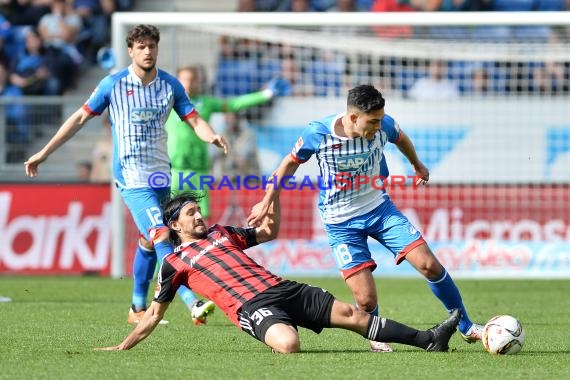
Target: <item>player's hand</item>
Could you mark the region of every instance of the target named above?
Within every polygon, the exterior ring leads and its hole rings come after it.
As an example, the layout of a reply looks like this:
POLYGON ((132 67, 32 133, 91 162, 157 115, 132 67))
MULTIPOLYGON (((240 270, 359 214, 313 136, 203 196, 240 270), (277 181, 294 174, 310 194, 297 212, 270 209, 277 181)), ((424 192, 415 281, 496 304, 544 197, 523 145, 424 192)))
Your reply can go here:
POLYGON ((268 214, 269 206, 266 202, 262 201, 253 206, 250 214, 247 218, 247 222, 249 226, 255 227, 259 227, 267 214, 268 214))
POLYGON ((37 153, 32 156, 24 163, 26 175, 30 177, 36 177, 38 174, 38 167, 41 163, 45 161, 47 157, 46 157, 41 153, 37 153))
POLYGON ((420 162, 416 165, 414 165, 414 169, 416 174, 416 186, 426 185, 429 180, 429 171, 427 167, 421 162, 420 162))
POLYGON ((216 134, 217 135, 214 135, 212 139, 211 144, 215 145, 222 149, 223 149, 225 155, 226 154, 228 153, 228 145, 224 137, 216 134))
POLYGON ((291 86, 289 82, 285 79, 281 77, 277 77, 268 82, 266 86, 273 94, 273 96, 287 96, 291 94, 291 86))

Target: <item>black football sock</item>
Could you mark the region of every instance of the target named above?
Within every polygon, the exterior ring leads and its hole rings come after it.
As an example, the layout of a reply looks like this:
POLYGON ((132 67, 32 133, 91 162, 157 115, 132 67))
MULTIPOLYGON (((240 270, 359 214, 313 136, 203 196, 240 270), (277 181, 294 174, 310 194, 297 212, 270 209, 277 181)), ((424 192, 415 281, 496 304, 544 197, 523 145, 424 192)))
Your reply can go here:
POLYGON ((371 316, 370 320, 369 320, 365 337, 366 337, 370 340, 389 343, 391 342, 405 344, 421 348, 426 349, 431 342, 433 337, 429 331, 421 331, 392 320, 375 316, 371 316))

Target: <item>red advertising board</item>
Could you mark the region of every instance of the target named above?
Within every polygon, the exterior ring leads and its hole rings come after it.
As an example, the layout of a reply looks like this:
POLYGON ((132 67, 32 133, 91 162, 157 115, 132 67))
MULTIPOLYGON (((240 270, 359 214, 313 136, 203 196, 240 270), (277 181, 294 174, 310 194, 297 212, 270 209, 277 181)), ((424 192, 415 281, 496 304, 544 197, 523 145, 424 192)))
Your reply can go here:
POLYGON ((1 184, 0 189, 0 272, 7 272, 25 274, 76 274, 90 272, 109 274, 111 238, 111 214, 109 185, 54 185, 40 184, 36 185, 10 184, 1 184))
POLYGON ((422 230, 428 242, 466 241, 477 240, 512 241, 570 241, 570 185, 480 185, 430 186, 411 190, 394 190, 390 191, 393 200, 422 230))

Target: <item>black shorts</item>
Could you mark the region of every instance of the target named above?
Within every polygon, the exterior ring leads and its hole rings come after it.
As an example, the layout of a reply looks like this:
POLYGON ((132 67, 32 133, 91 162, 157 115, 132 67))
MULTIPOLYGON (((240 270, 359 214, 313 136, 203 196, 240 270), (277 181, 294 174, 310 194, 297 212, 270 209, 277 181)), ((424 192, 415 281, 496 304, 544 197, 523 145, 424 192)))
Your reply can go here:
POLYGON ((303 327, 311 330, 318 334, 325 328, 330 327, 330 320, 334 296, 324 289, 297 282, 285 280, 284 282, 268 289, 242 305, 238 317, 242 330, 250 334, 257 339, 265 343, 265 335, 269 327, 278 323, 282 323, 296 327, 303 327))

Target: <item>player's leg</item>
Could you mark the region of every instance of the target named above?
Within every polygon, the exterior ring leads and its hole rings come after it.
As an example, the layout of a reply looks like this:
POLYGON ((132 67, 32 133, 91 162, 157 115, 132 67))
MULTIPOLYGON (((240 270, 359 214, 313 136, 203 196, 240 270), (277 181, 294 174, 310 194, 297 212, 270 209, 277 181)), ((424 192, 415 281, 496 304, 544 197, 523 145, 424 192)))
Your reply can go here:
POLYGON ((395 206, 391 201, 387 200, 381 206, 384 216, 375 222, 374 229, 375 233, 371 235, 391 251, 395 255, 396 265, 406 260, 425 277, 432 292, 443 304, 447 310, 460 309, 461 317, 459 329, 462 334, 466 334, 470 330, 477 330, 478 325, 472 323, 465 308, 459 291, 451 277, 428 247, 421 234, 395 206))
POLYGON ((427 244, 423 243, 410 251, 405 257, 408 262, 419 272, 425 277, 432 292, 443 304, 449 311, 458 307, 461 311, 461 317, 459 329, 464 340, 470 342, 481 340, 482 336, 482 326, 474 323, 470 320, 459 290, 450 275, 446 270, 439 262, 427 244))
POLYGON ((170 188, 155 189, 147 188, 128 190, 135 193, 134 201, 129 197, 129 201, 125 198, 128 207, 139 230, 150 246, 154 248, 159 263, 161 263, 164 257, 173 252, 173 247, 169 239, 169 228, 163 224, 162 203, 170 198, 170 188))
POLYGON ((142 236, 139 241, 133 264, 133 281, 132 306, 129 312, 128 323, 136 323, 146 308, 146 302, 151 281, 153 277, 157 261, 157 257, 161 259, 173 250, 171 245, 168 241, 168 230, 164 225, 162 219, 162 213, 159 199, 160 195, 156 193, 153 189, 143 188, 139 189, 121 189, 120 192, 123 199, 128 208, 139 231, 142 236))
MULTIPOLYGON (((154 273, 157 260, 155 251, 151 244, 145 239, 141 237, 134 257, 133 268, 133 275, 132 308, 133 313, 139 313, 142 311, 146 310, 148 292, 152 278, 154 273)), ((134 320, 130 320, 129 323, 134 323, 134 320)))
MULTIPOLYGON (((375 282, 370 268, 365 268, 345 279, 345 281, 353 293, 357 308, 364 311, 373 316, 379 316, 379 306, 377 300, 377 294, 375 282)), ((391 352, 393 351, 390 345, 381 341, 370 340, 371 351, 376 352, 391 352)))
POLYGON ((261 296, 266 298, 262 303, 266 306, 258 307, 255 302, 246 302, 242 307, 238 314, 239 324, 243 331, 253 336, 253 337, 271 347, 274 352, 283 353, 294 353, 300 351, 300 341, 298 332, 289 314, 282 309, 271 305, 284 302, 280 297, 281 294, 272 294, 271 292, 261 296))
MULTIPOLYGON (((343 223, 325 226, 330 245, 338 267, 347 285, 350 289, 353 295, 357 308, 373 315, 378 316, 379 312, 376 287, 372 272, 376 267, 376 263, 372 259, 367 243, 367 235, 363 228, 363 224, 359 224, 357 220, 351 220, 350 225, 343 223)), ((372 352, 392 352, 391 346, 382 342, 371 341, 370 344, 372 352)))
POLYGON ((133 312, 138 312, 146 310, 147 304, 148 291, 155 268, 156 264, 156 253, 151 242, 144 238, 145 234, 148 236, 148 228, 153 224, 154 217, 150 221, 145 209, 146 204, 145 200, 146 196, 142 189, 120 189, 121 196, 130 212, 140 234, 139 240, 133 263, 133 279, 132 306, 133 312))
POLYGON ((370 267, 366 267, 346 278, 345 281, 349 288, 351 289, 353 297, 356 303, 357 308, 368 313, 372 313, 377 315, 378 308, 377 301, 377 292, 375 282, 370 267))
POLYGON ((325 228, 333 256, 344 280, 351 290, 356 303, 359 308, 367 312, 371 312, 377 307, 377 294, 372 272, 376 268, 376 264, 372 258, 366 242, 367 236, 362 229, 352 227, 344 223, 334 224, 325 224, 325 228))
POLYGON ((446 351, 448 347, 447 343, 455 330, 459 320, 459 310, 457 310, 444 322, 427 331, 420 331, 392 320, 375 316, 360 310, 355 306, 339 301, 330 293, 324 289, 294 282, 282 284, 279 290, 287 295, 288 302, 282 304, 280 308, 292 318, 293 325, 303 327, 318 333, 324 328, 331 327, 344 328, 358 333, 368 339, 376 341, 401 343, 423 348, 429 351, 446 351))
POLYGON ((430 351, 448 351, 448 342, 455 331, 459 320, 460 311, 456 308, 446 320, 430 329, 426 330, 419 330, 393 320, 386 318, 382 318, 365 313, 357 309, 353 306, 342 302, 338 300, 334 300, 331 313, 330 322, 330 327, 347 329, 355 332, 370 340, 404 344, 421 348, 430 351))

